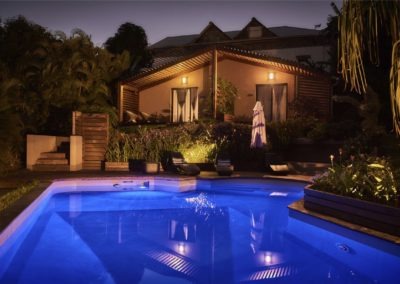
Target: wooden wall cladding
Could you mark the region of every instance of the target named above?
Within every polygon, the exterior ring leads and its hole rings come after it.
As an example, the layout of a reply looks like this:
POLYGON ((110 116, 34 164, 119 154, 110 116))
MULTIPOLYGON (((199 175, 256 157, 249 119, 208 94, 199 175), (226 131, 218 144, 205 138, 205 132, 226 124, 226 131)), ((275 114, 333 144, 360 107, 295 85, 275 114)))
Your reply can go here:
POLYGON ((329 79, 323 78, 312 77, 298 76, 297 79, 297 96, 306 98, 308 101, 312 101, 315 107, 317 107, 320 111, 323 118, 329 118, 331 114, 331 99, 332 87, 329 79))

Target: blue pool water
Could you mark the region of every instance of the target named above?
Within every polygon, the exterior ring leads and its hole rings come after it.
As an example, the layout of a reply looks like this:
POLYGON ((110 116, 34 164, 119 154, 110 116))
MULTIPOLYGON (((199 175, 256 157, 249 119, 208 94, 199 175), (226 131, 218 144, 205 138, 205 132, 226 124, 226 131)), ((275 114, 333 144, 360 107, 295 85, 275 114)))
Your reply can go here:
POLYGON ((325 222, 297 213, 289 214, 287 206, 302 197, 303 184, 291 182, 269 182, 257 180, 227 180, 199 186, 195 192, 177 193, 133 189, 124 191, 102 192, 62 193, 52 196, 41 208, 37 218, 31 218, 21 231, 10 239, 14 243, 0 248, 0 283, 227 283, 249 283, 256 282, 279 283, 398 283, 398 275, 400 268, 400 247, 362 234, 353 232, 325 222))

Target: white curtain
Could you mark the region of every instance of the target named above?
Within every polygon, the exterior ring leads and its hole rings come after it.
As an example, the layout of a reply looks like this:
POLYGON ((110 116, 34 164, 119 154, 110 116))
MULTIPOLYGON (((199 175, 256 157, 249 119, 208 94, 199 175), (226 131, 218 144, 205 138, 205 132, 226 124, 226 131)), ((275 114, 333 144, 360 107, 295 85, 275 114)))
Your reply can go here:
POLYGON ((272 120, 275 121, 285 121, 286 119, 286 115, 287 95, 287 86, 285 85, 278 85, 273 87, 272 100, 272 120))
POLYGON ((198 119, 198 103, 197 88, 189 88, 185 89, 174 89, 172 95, 172 122, 187 122, 192 121, 198 119))
POLYGON ((191 95, 190 93, 191 101, 191 121, 197 120, 198 118, 198 101, 197 88, 191 88, 191 95))

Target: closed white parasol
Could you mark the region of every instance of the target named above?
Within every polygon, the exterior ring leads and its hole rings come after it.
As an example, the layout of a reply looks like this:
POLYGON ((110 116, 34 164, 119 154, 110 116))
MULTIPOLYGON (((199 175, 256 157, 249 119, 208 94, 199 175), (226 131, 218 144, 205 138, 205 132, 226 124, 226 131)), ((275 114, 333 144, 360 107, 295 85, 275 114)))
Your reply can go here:
POLYGON ((251 143, 250 147, 253 148, 261 148, 267 143, 266 134, 266 129, 265 118, 264 114, 263 107, 260 101, 257 101, 255 106, 253 109, 253 117, 252 132, 251 143))

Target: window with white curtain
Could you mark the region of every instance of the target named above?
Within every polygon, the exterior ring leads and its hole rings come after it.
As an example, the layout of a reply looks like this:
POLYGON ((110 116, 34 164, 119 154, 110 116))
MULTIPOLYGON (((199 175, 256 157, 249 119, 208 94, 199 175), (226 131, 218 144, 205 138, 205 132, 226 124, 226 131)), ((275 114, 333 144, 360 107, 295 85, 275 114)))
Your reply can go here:
POLYGON ((267 84, 263 85, 256 85, 256 100, 261 102, 263 106, 264 110, 265 117, 267 121, 286 121, 287 112, 287 84, 267 84))
POLYGON ((197 88, 178 88, 176 89, 172 89, 172 122, 190 122, 198 119, 198 99, 197 88))

